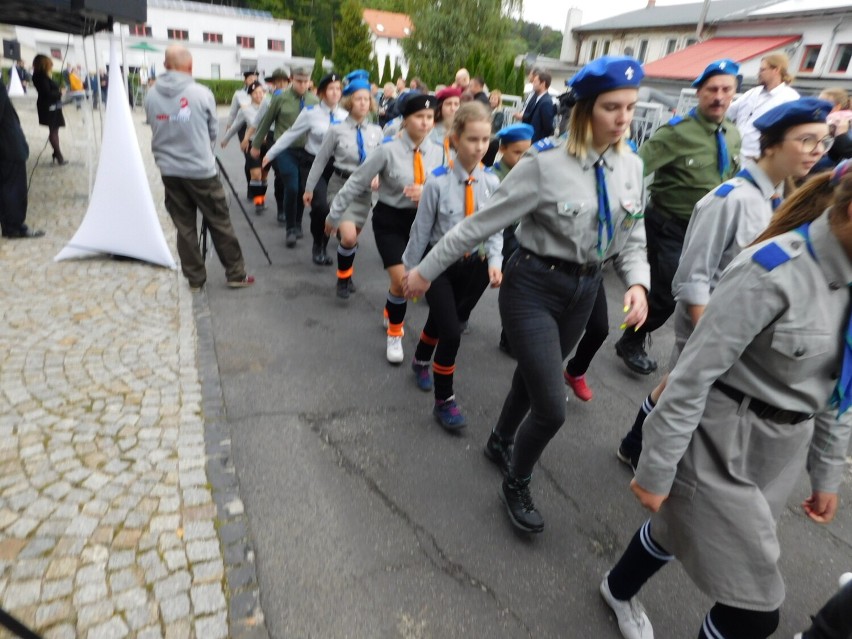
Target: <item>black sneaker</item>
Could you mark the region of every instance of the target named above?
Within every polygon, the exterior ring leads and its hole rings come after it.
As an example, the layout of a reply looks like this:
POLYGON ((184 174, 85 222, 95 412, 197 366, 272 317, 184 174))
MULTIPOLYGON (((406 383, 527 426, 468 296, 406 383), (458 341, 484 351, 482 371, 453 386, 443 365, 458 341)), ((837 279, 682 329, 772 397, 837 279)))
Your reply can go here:
POLYGON ((279 211, 276 217, 278 224, 282 226, 286 224, 286 219, 285 215, 283 211, 279 211))
POLYGON ((485 456, 495 464, 502 473, 504 477, 508 476, 511 465, 513 444, 512 442, 505 442, 493 432, 492 432, 483 450, 485 456))
POLYGON ((350 278, 338 278, 336 288, 336 294, 338 298, 345 300, 349 299, 351 291, 350 286, 350 278))
POLYGON ((287 231, 286 238, 286 244, 287 248, 291 248, 295 247, 297 241, 297 237, 295 231, 291 229, 287 231))
POLYGON ((637 470, 640 453, 633 454, 629 452, 622 443, 619 447, 616 452, 617 457, 621 462, 630 467, 634 474, 637 470))
POLYGON ((615 343, 615 349, 617 354, 624 362, 630 370, 639 374, 648 375, 657 370, 657 362, 647 355, 643 344, 644 340, 628 340, 623 336, 615 343))
POLYGON ((296 227, 294 230, 297 239, 303 239, 304 236, 303 231, 301 227, 296 227))
POLYGON ((523 531, 533 533, 539 533, 543 531, 544 521, 533 502, 529 488, 530 479, 522 480, 510 476, 503 480, 499 494, 501 499, 506 506, 509 516, 514 526, 523 531))

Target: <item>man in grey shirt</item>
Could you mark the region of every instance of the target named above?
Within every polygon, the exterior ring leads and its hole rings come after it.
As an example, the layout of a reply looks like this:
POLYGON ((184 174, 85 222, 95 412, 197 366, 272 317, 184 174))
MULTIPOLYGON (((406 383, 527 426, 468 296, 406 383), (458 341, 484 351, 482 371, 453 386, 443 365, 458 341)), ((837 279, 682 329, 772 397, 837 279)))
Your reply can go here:
POLYGON ((192 77, 192 57, 188 50, 178 44, 166 49, 164 65, 168 72, 160 76, 145 100, 147 122, 152 128, 152 150, 165 187, 165 205, 177 229, 177 247, 183 271, 193 291, 199 291, 206 281, 206 269, 198 244, 196 222, 199 209, 211 233, 213 245, 225 269, 228 286, 234 288, 250 286, 254 283, 254 277, 246 274, 241 249, 231 224, 224 190, 217 176, 213 147, 218 134, 218 122, 214 97, 209 89, 195 82, 192 77))

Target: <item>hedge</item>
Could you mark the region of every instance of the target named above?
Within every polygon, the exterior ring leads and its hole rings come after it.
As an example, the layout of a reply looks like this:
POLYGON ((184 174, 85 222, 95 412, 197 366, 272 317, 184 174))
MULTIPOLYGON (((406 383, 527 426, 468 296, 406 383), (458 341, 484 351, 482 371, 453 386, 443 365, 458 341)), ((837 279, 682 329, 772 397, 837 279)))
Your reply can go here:
POLYGON ((217 104, 225 105, 229 105, 236 91, 244 86, 244 82, 240 80, 235 80, 195 79, 198 83, 208 87, 213 93, 217 104))

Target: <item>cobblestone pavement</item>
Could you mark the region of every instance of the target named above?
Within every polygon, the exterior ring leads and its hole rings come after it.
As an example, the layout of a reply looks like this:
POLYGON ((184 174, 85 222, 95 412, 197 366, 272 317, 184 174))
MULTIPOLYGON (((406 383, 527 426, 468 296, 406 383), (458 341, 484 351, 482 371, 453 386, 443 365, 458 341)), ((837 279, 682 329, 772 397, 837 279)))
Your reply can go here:
MULTIPOLYGON (((219 460, 221 491, 208 480, 202 386, 198 367, 192 297, 180 272, 109 257, 54 263, 53 258, 73 234, 86 210, 89 173, 86 160, 92 132, 76 109, 66 108, 67 125, 59 135, 68 166, 51 166, 49 146, 35 163, 48 132, 37 124, 34 98, 14 100, 31 149, 28 173, 32 172, 27 223, 48 233, 42 240, 0 240, 2 328, 0 332, 0 605, 46 638, 193 637, 208 639, 240 635, 240 628, 264 628, 256 592, 241 606, 238 626, 229 607, 228 573, 253 559, 246 543, 240 556, 226 563, 219 535, 224 524, 232 537, 246 534, 232 466, 219 460)), ((150 134, 137 110, 134 118, 161 223, 174 256, 174 229, 163 208, 162 185, 150 154, 150 134)), ((227 434, 220 432, 214 445, 227 452, 227 434)), ((257 581, 243 576, 237 588, 257 581)))

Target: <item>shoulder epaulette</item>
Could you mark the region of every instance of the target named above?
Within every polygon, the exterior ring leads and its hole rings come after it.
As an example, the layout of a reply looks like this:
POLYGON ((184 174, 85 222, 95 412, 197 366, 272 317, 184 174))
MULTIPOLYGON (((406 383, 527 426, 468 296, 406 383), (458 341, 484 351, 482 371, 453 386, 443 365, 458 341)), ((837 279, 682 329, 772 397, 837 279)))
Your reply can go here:
POLYGON ((726 182, 717 188, 714 192, 717 197, 725 198, 729 193, 735 189, 737 185, 730 183, 726 182))
POLYGON ((780 245, 775 242, 771 242, 753 253, 752 260, 767 270, 771 271, 782 264, 790 260, 793 257, 783 249, 780 245))
POLYGON ((306 105, 304 108, 305 110, 310 111, 314 109, 316 105, 306 105))
POLYGON ((432 171, 432 175, 436 177, 438 177, 444 175, 448 173, 448 171, 447 167, 442 165, 436 168, 432 171))
POLYGON ((485 168, 484 171, 489 174, 493 174, 495 173, 495 169, 493 165, 485 168))
POLYGON ((556 148, 554 141, 550 138, 545 138, 540 140, 533 145, 537 151, 542 152, 550 150, 556 148))
POLYGON ((667 124, 670 126, 674 126, 678 124, 683 121, 684 121, 684 117, 679 115, 676 115, 669 120, 667 124))
POLYGON ((383 138, 382 143, 383 144, 385 144, 393 141, 394 140, 394 136, 387 136, 383 138))

